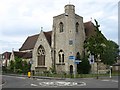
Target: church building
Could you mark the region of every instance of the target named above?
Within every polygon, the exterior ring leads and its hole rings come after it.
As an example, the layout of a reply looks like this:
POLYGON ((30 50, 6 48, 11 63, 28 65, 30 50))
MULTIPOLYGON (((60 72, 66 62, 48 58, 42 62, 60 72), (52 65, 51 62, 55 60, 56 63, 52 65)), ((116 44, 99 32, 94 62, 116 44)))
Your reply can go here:
POLYGON ((69 4, 64 7, 64 13, 53 17, 53 22, 52 31, 44 32, 42 29, 40 33, 36 35, 30 36, 26 39, 22 46, 19 50, 19 52, 31 52, 31 58, 30 56, 31 66, 32 64, 31 69, 35 71, 35 73, 40 72, 42 73, 43 71, 50 70, 50 68, 54 68, 58 74, 64 72, 68 74, 71 73, 77 74, 77 63, 81 62, 80 61, 80 59, 76 57, 78 54, 81 58, 84 54, 84 49, 83 47, 85 39, 89 37, 95 33, 94 29, 94 25, 91 21, 84 23, 83 22, 83 17, 80 16, 75 13, 75 6, 71 4, 69 4))

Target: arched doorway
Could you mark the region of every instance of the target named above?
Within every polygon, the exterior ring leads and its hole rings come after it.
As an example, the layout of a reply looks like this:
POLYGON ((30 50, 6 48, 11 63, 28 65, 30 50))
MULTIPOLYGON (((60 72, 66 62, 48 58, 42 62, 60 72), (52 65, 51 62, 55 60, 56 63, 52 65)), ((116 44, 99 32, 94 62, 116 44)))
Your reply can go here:
POLYGON ((70 65, 70 74, 73 74, 73 65, 70 65))

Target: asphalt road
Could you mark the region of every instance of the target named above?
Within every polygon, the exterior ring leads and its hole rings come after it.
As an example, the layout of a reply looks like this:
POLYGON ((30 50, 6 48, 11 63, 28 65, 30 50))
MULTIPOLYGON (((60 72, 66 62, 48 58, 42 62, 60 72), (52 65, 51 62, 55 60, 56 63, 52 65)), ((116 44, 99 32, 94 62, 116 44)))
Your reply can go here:
POLYGON ((87 78, 71 79, 60 80, 46 79, 31 78, 25 77, 15 76, 11 76, 3 75, 3 77, 2 75, 3 79, 5 82, 2 86, 2 88, 118 88, 118 79, 116 77, 111 79, 107 78, 109 79, 104 78, 100 79, 91 78, 87 78))

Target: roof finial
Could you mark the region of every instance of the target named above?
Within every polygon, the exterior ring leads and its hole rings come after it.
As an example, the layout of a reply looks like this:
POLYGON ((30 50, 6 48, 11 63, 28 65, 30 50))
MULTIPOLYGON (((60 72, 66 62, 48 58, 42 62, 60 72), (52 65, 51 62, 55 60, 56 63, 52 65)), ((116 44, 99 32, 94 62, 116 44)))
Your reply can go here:
POLYGON ((14 51, 14 48, 12 48, 12 51, 14 51))
POLYGON ((43 31, 43 27, 41 27, 41 33, 43 31))

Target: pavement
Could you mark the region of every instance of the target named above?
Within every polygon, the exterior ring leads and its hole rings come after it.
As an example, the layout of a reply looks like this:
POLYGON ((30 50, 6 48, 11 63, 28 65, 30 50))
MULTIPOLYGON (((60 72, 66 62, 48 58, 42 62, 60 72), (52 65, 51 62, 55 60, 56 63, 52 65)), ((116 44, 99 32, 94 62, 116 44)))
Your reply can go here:
MULTIPOLYGON (((79 79, 77 78, 67 78, 59 77, 55 77, 41 76, 32 76, 29 78, 34 78, 43 79, 56 80, 62 80, 75 79, 79 79)), ((101 76, 97 79, 111 79, 109 80, 113 79, 117 79, 116 80, 120 79, 120 78, 117 77, 119 76, 112 76, 111 78, 108 76, 101 76)), ((27 75, 23 75, 13 74, 8 74, 6 75, 14 76, 27 77, 29 77, 27 75)), ((94 78, 95 80, 96 77, 90 78, 87 79, 92 79, 94 78)), ((88 78, 84 78, 86 79, 88 78)))

